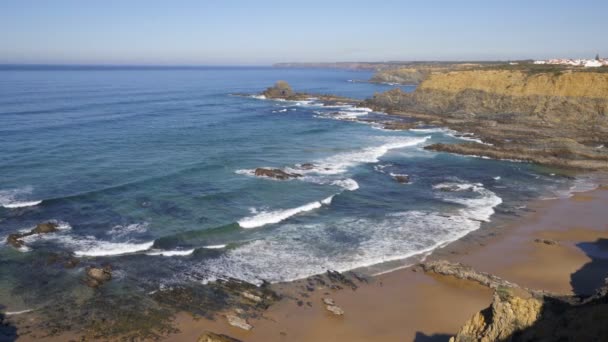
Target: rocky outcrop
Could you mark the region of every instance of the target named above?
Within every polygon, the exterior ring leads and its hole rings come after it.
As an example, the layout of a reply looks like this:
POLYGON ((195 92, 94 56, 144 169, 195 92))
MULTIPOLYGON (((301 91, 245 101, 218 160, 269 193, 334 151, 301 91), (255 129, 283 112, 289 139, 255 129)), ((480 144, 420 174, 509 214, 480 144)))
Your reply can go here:
POLYGON ((396 89, 376 95, 371 99, 365 101, 361 105, 392 114, 405 116, 438 126, 445 126, 457 131, 472 133, 486 143, 438 144, 427 146, 430 150, 487 157, 499 159, 514 159, 555 166, 591 170, 608 170, 608 132, 608 73, 567 70, 560 72, 539 72, 532 70, 482 69, 432 73, 412 94, 396 89))
POLYGON ((397 182, 401 184, 408 184, 410 181, 410 177, 407 175, 400 175, 396 174, 398 175, 393 175, 393 179, 397 182))
POLYGON ((24 233, 17 233, 9 234, 6 240, 6 243, 16 248, 20 248, 25 246, 25 242, 24 242, 23 238, 33 235, 40 234, 45 234, 52 233, 57 231, 59 226, 57 222, 51 221, 47 222, 41 223, 34 228, 28 232, 24 233))
POLYGON ((495 292, 491 306, 483 311, 477 313, 461 327, 456 336, 451 338, 449 342, 469 342, 474 341, 485 342, 502 341, 509 340, 512 335, 527 328, 533 326, 540 316, 543 304, 542 301, 525 293, 517 294, 511 289, 505 288, 495 292))
POLYGON ((608 312, 608 286, 605 285, 597 290, 595 294, 586 298, 575 296, 561 296, 542 291, 530 290, 492 275, 474 270, 470 267, 461 264, 444 261, 433 261, 420 265, 425 271, 477 282, 494 289, 493 301, 489 307, 473 315, 449 341, 454 342, 467 342, 478 341, 482 342, 501 341, 603 341, 608 339, 608 326, 600 323, 608 312))
POLYGON ((218 334, 211 332, 206 332, 200 336, 197 340, 197 342, 240 342, 242 341, 223 334, 218 334))
POLYGON ((476 282, 484 286, 494 289, 501 287, 517 287, 517 285, 501 278, 487 273, 476 271, 472 267, 459 263, 454 263, 444 260, 439 260, 435 261, 431 261, 420 264, 420 265, 425 272, 434 273, 446 276, 452 276, 457 278, 476 282))
POLYGON ((262 95, 268 99, 294 101, 303 101, 314 100, 326 105, 354 105, 360 102, 360 101, 345 97, 328 94, 313 94, 309 93, 295 92, 287 82, 283 81, 277 81, 274 86, 268 88, 259 95, 262 95))
POLYGON ((96 288, 104 284, 112 279, 112 266, 107 265, 103 267, 90 267, 86 269, 86 277, 84 281, 87 286, 94 288, 96 288))
POLYGON ((246 319, 234 314, 228 314, 227 313, 226 318, 229 324, 235 327, 245 330, 250 330, 254 327, 248 323, 246 319))
POLYGON ((262 177, 267 177, 281 180, 285 180, 295 178, 302 177, 302 175, 301 174, 293 173, 289 173, 279 169, 257 168, 256 168, 254 172, 255 176, 262 177))
POLYGON ((326 309, 330 312, 335 315, 340 316, 344 315, 344 310, 338 306, 336 304, 334 300, 330 298, 323 298, 322 300, 325 305, 326 309))
POLYGON ((274 86, 268 88, 261 94, 268 98, 280 98, 285 99, 293 97, 295 93, 290 85, 285 81, 277 81, 274 86))

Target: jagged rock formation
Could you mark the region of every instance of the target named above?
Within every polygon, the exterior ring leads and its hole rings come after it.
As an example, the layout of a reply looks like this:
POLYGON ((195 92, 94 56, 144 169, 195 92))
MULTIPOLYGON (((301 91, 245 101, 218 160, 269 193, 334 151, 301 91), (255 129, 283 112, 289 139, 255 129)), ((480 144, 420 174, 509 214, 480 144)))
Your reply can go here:
POLYGON ((364 101, 361 105, 393 114, 411 117, 424 122, 447 127, 463 132, 473 133, 489 144, 470 143, 464 144, 438 144, 427 147, 432 150, 502 159, 514 159, 565 167, 599 170, 608 170, 608 93, 608 73, 581 71, 539 72, 520 70, 486 69, 432 73, 412 94, 396 89, 376 95, 371 99, 364 101))
POLYGON ((463 325, 455 337, 450 338, 450 342, 465 342, 475 341, 486 342, 507 340, 516 332, 531 327, 537 320, 541 314, 542 305, 542 301, 526 294, 521 295, 512 295, 512 289, 501 289, 501 291, 495 291, 493 301, 490 307, 477 313, 468 321, 463 325))
POLYGON ((256 168, 254 172, 254 175, 260 177, 264 177, 273 178, 281 180, 284 180, 294 178, 302 177, 302 175, 301 174, 293 173, 289 173, 279 169, 257 168, 256 168))
POLYGON ((353 105, 358 103, 359 101, 344 97, 332 95, 326 95, 294 92, 291 86, 285 81, 277 81, 274 86, 268 88, 259 95, 263 95, 266 99, 275 99, 291 101, 302 101, 314 99, 326 105, 345 104, 349 104, 353 105))
POLYGON ((6 240, 7 243, 16 248, 20 248, 24 246, 26 242, 22 239, 32 235, 41 234, 45 234, 52 233, 57 231, 59 226, 57 223, 58 222, 51 221, 47 222, 41 223, 34 228, 28 232, 24 233, 17 233, 9 234, 6 240))
POLYGON ((495 290, 492 303, 489 307, 477 313, 463 325, 456 335, 449 340, 453 342, 467 342, 478 341, 482 342, 499 341, 603 341, 608 340, 608 326, 604 323, 608 315, 608 286, 606 285, 597 290, 595 294, 587 298, 583 298, 575 296, 561 296, 524 288, 495 276, 474 270, 470 267, 445 261, 437 261, 421 264, 422 268, 426 271, 478 282, 495 290))

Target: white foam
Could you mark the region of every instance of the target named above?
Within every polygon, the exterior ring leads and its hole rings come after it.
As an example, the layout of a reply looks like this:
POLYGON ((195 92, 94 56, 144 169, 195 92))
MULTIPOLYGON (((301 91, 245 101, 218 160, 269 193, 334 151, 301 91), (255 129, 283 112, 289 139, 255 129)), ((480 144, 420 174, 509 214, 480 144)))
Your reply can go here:
POLYGON ((321 174, 338 174, 346 172, 351 167, 361 164, 378 162, 380 157, 392 150, 415 146, 421 144, 422 144, 432 137, 427 136, 426 137, 416 138, 408 137, 404 138, 400 138, 396 140, 379 146, 366 148, 359 150, 339 154, 314 162, 315 167, 310 170, 303 171, 303 173, 314 172, 321 174))
POLYGON ((112 256, 136 253, 150 249, 153 245, 154 241, 139 243, 117 242, 109 242, 92 239, 84 239, 79 241, 79 250, 75 250, 74 254, 78 256, 89 256, 93 257, 98 256, 112 256))
POLYGON ((223 244, 219 244, 221 245, 211 245, 205 246, 202 248, 209 249, 221 249, 226 248, 227 245, 223 244))
POLYGON ((266 100, 267 99, 265 95, 250 95, 249 97, 256 99, 262 100, 266 100))
POLYGON ((494 177, 493 178, 493 179, 498 181, 499 180, 502 178, 500 176, 496 176, 494 177))
POLYGON ((238 221, 239 226, 242 228, 248 229, 261 227, 270 224, 275 224, 285 220, 295 215, 320 208, 324 205, 330 205, 333 195, 323 200, 312 202, 295 208, 271 211, 263 211, 253 216, 246 217, 238 221))
POLYGON ((27 310, 15 311, 8 311, 4 313, 7 316, 11 316, 18 315, 31 312, 35 310, 33 309, 25 309, 27 310))
POLYGON ((349 179, 344 179, 336 180, 331 183, 333 185, 339 186, 349 191, 354 191, 358 189, 359 189, 359 184, 354 179, 348 178, 349 179))
POLYGON ((26 207, 35 206, 41 203, 43 201, 27 201, 25 202, 15 202, 7 204, 3 204, 2 206, 6 208, 17 208, 26 207))
POLYGON ((479 183, 474 184, 457 182, 448 182, 435 185, 432 188, 438 190, 444 190, 436 194, 436 195, 446 201, 461 204, 466 208, 459 210, 460 215, 474 220, 488 222, 494 213, 494 207, 502 203, 502 199, 493 192, 483 187, 483 184, 479 183), (473 193, 473 196, 465 197, 458 193, 465 191, 473 193))
POLYGON ((192 254, 193 253, 195 249, 191 249, 187 250, 174 250, 170 251, 162 250, 156 250, 144 253, 147 255, 154 256, 168 256, 166 257, 175 256, 187 256, 192 254))
POLYGON ((140 234, 145 233, 148 229, 149 225, 146 221, 141 223, 137 223, 126 225, 118 225, 111 228, 106 234, 111 236, 114 238, 121 238, 126 236, 140 234))
POLYGON ((233 277, 258 284, 263 279, 272 282, 291 281, 322 273, 330 269, 342 272, 354 269, 407 258, 426 253, 462 237, 472 231, 479 229, 481 222, 457 214, 447 215, 418 211, 410 211, 388 215, 380 219, 342 219, 338 221, 305 225, 289 224, 285 225, 273 235, 261 240, 257 240, 228 251, 220 257, 203 261, 200 265, 192 265, 195 270, 199 269, 209 276, 207 281, 225 277, 233 277))
POLYGON ((23 200, 18 198, 25 197, 33 192, 33 188, 30 186, 22 188, 16 189, 0 190, 0 206, 9 209, 27 207, 39 205, 43 200, 23 200))

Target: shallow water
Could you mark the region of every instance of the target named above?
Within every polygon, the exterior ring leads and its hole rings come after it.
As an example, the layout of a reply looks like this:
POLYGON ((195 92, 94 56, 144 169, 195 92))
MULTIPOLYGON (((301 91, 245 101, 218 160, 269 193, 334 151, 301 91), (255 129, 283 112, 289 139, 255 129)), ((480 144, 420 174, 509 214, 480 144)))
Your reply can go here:
MULTIPOLYGON (((204 282, 221 277, 234 277, 253 282, 293 280, 332 269, 342 271, 422 254, 477 229, 497 211, 507 215, 521 209, 528 199, 566 195, 574 182, 550 170, 525 164, 423 151, 425 144, 460 141, 452 132, 435 128, 410 131, 387 131, 358 120, 385 115, 351 107, 324 107, 312 100, 297 102, 275 101, 233 94, 256 93, 282 78, 299 91, 334 94, 364 99, 391 86, 352 82, 347 80, 370 78, 367 72, 257 68, 199 68, 195 69, 118 70, 0 70, 0 237, 4 240, 12 232, 30 229, 40 222, 53 219, 62 223, 60 232, 26 239, 28 248, 18 251, 5 244, 0 245, 1 276, 0 299, 11 310, 25 309, 36 302, 41 287, 57 291, 81 276, 78 270, 67 272, 43 270, 33 264, 46 252, 70 251, 87 263, 111 263, 118 272, 117 282, 133 282, 155 288, 177 283, 204 282), (301 178, 285 181, 254 177, 251 170, 265 165, 303 174, 301 178), (398 184, 392 177, 398 174, 410 175, 411 184, 398 184), (309 171, 298 166, 303 163, 315 164, 309 171), (34 274, 40 280, 26 285, 34 274), (54 282, 43 281, 52 273, 54 282)), ((574 185, 585 188, 584 180, 574 185)))

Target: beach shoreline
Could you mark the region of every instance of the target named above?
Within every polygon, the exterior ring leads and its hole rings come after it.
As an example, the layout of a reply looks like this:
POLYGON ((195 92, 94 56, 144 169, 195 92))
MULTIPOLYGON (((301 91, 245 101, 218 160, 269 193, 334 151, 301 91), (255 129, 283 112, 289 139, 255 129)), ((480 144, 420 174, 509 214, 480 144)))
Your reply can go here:
MULTIPOLYGON (((376 341, 445 341, 456 333, 461 325, 475 313, 491 304, 493 291, 478 284, 455 278, 423 273, 416 265, 373 276, 368 283, 360 282, 357 289, 332 289, 318 285, 312 292, 306 279, 273 285, 274 290, 283 295, 283 299, 271 307, 258 318, 248 321, 254 328, 248 331, 230 326, 221 314, 215 320, 197 319, 186 313, 178 315, 175 321, 180 333, 166 337, 166 341, 194 340, 206 331, 224 334, 246 341, 316 341, 364 341, 372 339, 376 341), (325 309, 321 299, 328 297, 334 300, 345 312, 343 316, 335 316, 325 309)), ((526 214, 498 224, 489 223, 483 228, 432 252, 426 260, 446 260, 470 265, 477 270, 494 274, 525 287, 562 295, 580 294, 581 288, 591 292, 594 286, 602 284, 608 268, 598 267, 576 279, 576 273, 592 261, 581 245, 593 245, 599 238, 608 238, 607 215, 603 209, 608 201, 608 187, 600 185, 597 189, 573 194, 568 198, 537 200, 530 202, 526 214)))

